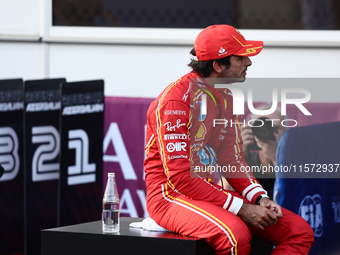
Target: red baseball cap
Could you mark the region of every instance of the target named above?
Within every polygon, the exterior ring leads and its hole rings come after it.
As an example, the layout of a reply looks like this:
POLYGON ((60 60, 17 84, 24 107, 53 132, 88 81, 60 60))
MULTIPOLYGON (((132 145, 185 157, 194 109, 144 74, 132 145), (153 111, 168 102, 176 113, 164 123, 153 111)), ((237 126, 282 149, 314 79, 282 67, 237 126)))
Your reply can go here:
POLYGON ((195 41, 194 47, 196 52, 197 59, 200 61, 205 61, 219 59, 228 56, 232 55, 243 56, 253 56, 259 54, 263 47, 263 41, 247 41, 239 31, 233 27, 228 25, 213 25, 206 28, 200 32, 195 41))

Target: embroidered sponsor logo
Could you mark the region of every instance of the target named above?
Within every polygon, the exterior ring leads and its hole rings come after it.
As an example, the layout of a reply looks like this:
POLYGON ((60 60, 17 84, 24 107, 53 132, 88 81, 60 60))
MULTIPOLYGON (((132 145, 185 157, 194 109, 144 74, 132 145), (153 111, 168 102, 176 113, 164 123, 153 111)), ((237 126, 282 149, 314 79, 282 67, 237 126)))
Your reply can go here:
POLYGON ((219 56, 224 55, 228 53, 222 46, 219 51, 218 57, 219 56))
POLYGON ((189 157, 186 155, 178 155, 170 156, 169 154, 168 158, 169 160, 174 159, 183 159, 183 158, 187 159, 189 157))
POLYGON ((181 126, 185 126, 186 125, 185 123, 181 123, 181 119, 177 119, 175 126, 174 124, 173 126, 171 122, 167 122, 163 125, 165 126, 167 131, 171 132, 172 131, 176 131, 177 128, 178 130, 181 126))
POLYGON ((186 111, 178 110, 165 110, 164 113, 164 115, 186 115, 186 111))
MULTIPOLYGON (((200 90, 198 90, 195 92, 195 96, 197 93, 197 96, 193 98, 193 101, 197 103, 198 103, 198 100, 200 97, 204 92, 200 90)), ((202 107, 202 106, 200 103, 201 107, 202 107)), ((203 105, 204 107, 204 102, 203 105)))
POLYGON ((250 48, 246 49, 246 53, 249 54, 256 53, 256 51, 257 47, 255 48, 250 48))
POLYGON ((204 139, 205 135, 207 131, 205 126, 203 122, 201 125, 202 126, 200 126, 198 131, 195 136, 195 140, 198 141, 204 139))
POLYGON ((200 106, 200 112, 199 121, 204 121, 206 118, 206 114, 202 113, 202 107, 201 109, 202 105, 202 101, 199 102, 200 106))
POLYGON ((200 147, 203 147, 203 142, 199 143, 196 143, 191 145, 191 151, 194 152, 198 151, 202 148, 200 147))
POLYGON ((188 145, 184 142, 178 142, 176 143, 168 143, 166 149, 167 147, 167 151, 169 152, 180 151, 184 150, 182 151, 186 151, 185 147, 188 145))
POLYGON ((242 36, 243 36, 238 29, 235 29, 237 33, 238 33, 242 36))
POLYGON ((187 98, 189 94, 191 86, 191 82, 190 85, 188 89, 183 96, 182 100, 185 101, 187 101, 187 98))
POLYGON ((187 135, 185 134, 168 134, 164 135, 164 140, 168 140, 179 139, 183 139, 181 140, 187 139, 187 135))
POLYGON ((216 155, 214 151, 210 146, 206 145, 205 147, 200 150, 197 154, 199 156, 200 160, 201 163, 205 165, 214 165, 216 162, 216 155))
POLYGON ((206 88, 206 86, 202 80, 198 78, 196 80, 197 85, 202 88, 206 88))

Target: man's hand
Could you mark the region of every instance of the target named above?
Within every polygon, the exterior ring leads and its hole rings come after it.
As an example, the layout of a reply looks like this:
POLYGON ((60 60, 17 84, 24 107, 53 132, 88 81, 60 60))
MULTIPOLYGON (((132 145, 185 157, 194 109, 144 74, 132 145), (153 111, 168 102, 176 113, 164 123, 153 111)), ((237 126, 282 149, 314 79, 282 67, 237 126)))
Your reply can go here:
POLYGON ((242 147, 245 154, 249 153, 249 146, 255 143, 254 134, 253 136, 252 128, 248 126, 241 126, 241 135, 243 142, 242 147))
POLYGON ((263 154, 264 155, 270 160, 272 161, 275 166, 276 160, 276 152, 279 140, 280 139, 278 134, 274 132, 273 134, 275 138, 275 141, 271 140, 262 140, 254 136, 254 138, 258 146, 259 147, 260 147, 263 154))
POLYGON ((264 207, 270 210, 276 214, 278 219, 283 217, 281 206, 276 203, 268 198, 265 197, 260 200, 260 206, 264 207))
POLYGON ((281 207, 269 199, 267 198, 261 198, 260 205, 256 205, 244 203, 243 204, 237 215, 246 223, 259 229, 262 230, 266 227, 274 225, 277 221, 277 219, 282 217, 282 212, 281 207))

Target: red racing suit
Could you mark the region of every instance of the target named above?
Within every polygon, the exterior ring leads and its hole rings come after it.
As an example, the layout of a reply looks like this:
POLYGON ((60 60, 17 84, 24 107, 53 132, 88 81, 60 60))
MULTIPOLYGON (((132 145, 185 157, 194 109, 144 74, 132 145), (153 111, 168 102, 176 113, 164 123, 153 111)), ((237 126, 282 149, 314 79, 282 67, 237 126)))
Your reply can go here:
MULTIPOLYGON (((232 96, 229 90, 224 89, 219 97, 211 86, 205 84, 201 78, 195 73, 189 73, 166 88, 163 92, 150 106, 147 115, 148 116, 146 154, 145 169, 148 200, 161 194, 161 185, 168 185, 172 192, 184 195, 193 199, 197 199, 213 203, 236 214, 243 203, 241 199, 234 197, 211 183, 205 178, 194 178, 193 173, 189 174, 189 170, 201 169, 205 166, 217 164, 226 168, 234 166, 238 169, 242 166, 247 166, 242 149, 242 139, 240 135, 240 125, 234 123, 241 122, 238 116, 232 114, 232 96), (206 116, 200 116, 200 99, 203 94, 207 95, 207 112, 206 116), (226 119, 225 123, 213 125, 213 119, 226 119), (220 109, 221 103, 224 110, 220 109)), ((233 176, 226 176, 229 182, 237 192, 247 198, 249 202, 254 203, 258 195, 267 193, 256 180, 252 174, 244 172, 240 179, 233 176)), ((155 203, 148 203, 149 209, 153 212, 155 203)))
POLYGON ((147 209, 150 216, 160 225, 172 231, 191 236, 205 238, 210 245, 215 248, 217 254, 247 254, 250 249, 250 233, 247 226, 236 215, 244 202, 253 203, 259 195, 267 193, 256 180, 251 172, 244 171, 247 165, 242 148, 242 141, 240 129, 240 116, 233 115, 233 98, 231 92, 226 89, 216 90, 205 82, 197 73, 191 72, 168 86, 151 104, 147 113, 145 176, 147 191, 147 209), (221 186, 217 185, 212 181, 219 165, 222 172, 236 192, 223 190, 221 186), (204 96, 206 101, 206 112, 202 104, 204 96))

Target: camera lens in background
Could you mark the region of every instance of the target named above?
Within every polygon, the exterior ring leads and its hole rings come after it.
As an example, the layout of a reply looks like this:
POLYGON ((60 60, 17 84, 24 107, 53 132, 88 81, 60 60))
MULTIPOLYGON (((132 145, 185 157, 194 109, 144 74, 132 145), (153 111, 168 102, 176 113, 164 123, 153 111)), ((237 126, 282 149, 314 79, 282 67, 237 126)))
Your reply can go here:
POLYGON ((269 118, 263 117, 262 117, 255 120, 252 125, 252 131, 255 136, 260 139, 265 140, 271 140, 275 141, 275 138, 273 134, 274 132, 274 128, 272 125, 272 121, 267 121, 265 120, 269 118))

